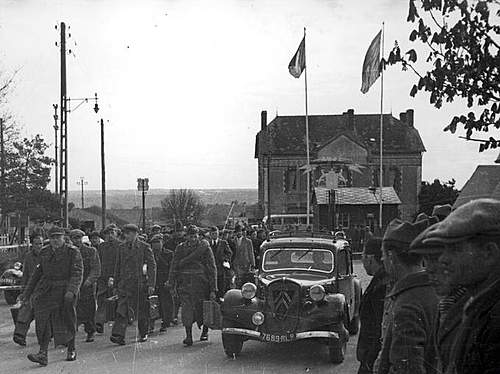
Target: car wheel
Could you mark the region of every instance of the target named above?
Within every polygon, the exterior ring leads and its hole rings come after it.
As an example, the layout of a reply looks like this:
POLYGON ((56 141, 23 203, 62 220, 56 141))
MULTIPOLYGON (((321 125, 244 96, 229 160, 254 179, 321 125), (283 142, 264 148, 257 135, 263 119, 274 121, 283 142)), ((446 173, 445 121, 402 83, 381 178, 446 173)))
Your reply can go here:
POLYGON ((360 319, 359 315, 353 318, 346 327, 350 335, 354 335, 358 334, 360 326, 360 319))
POLYGON ((10 290, 12 291, 4 291, 4 296, 5 300, 8 305, 12 305, 16 304, 17 300, 17 298, 19 295, 20 294, 19 291, 14 291, 10 290))
POLYGON ((243 339, 241 336, 237 335, 229 334, 224 334, 223 332, 222 337, 222 341, 224 350, 226 354, 229 358, 233 358, 237 356, 241 353, 243 345, 243 339))
POLYGON ((347 346, 347 341, 343 339, 334 339, 332 340, 331 340, 328 346, 329 352, 329 358, 330 362, 335 364, 339 364, 343 362, 345 357, 347 346))

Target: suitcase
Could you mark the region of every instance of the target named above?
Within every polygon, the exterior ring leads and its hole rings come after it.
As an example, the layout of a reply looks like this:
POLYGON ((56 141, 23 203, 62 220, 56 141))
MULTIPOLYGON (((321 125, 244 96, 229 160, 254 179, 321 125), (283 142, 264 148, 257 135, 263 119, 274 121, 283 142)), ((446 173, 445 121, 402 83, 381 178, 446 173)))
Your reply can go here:
POLYGON ((203 301, 203 325, 208 327, 213 330, 222 330, 222 316, 220 306, 218 302, 212 301, 203 301))

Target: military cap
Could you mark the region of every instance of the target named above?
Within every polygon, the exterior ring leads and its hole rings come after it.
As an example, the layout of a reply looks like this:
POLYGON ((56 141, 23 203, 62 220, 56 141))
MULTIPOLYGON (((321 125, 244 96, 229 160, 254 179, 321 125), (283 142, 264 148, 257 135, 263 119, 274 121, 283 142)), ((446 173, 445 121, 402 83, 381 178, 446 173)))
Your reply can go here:
POLYGON ((50 237, 57 236, 65 235, 65 230, 62 228, 57 226, 53 226, 48 232, 48 236, 50 237))
POLYGON ((74 229, 70 231, 69 236, 73 238, 76 237, 81 237, 85 236, 85 232, 79 229, 74 229))
POLYGON ((188 235, 192 235, 199 234, 199 230, 197 226, 193 225, 190 225, 187 230, 186 234, 188 235))
MULTIPOLYGON (((426 239, 429 232, 433 229, 434 225, 439 225, 439 222, 435 222, 432 224, 422 232, 414 239, 410 245, 409 253, 422 254, 440 254, 444 248, 442 244, 430 243, 424 244, 424 240, 426 239)), ((434 216, 430 218, 435 218, 434 216)))
POLYGON ((452 211, 452 207, 450 204, 447 204, 443 205, 438 205, 434 206, 432 214, 432 216, 435 216, 442 220, 448 216, 451 212, 452 211))
POLYGON ((88 236, 90 240, 90 238, 100 237, 100 236, 99 232, 95 231, 91 232, 88 236))
POLYGON ((377 237, 373 237, 373 238, 368 239, 365 245, 364 252, 367 255, 375 255, 375 256, 380 258, 382 254, 381 250, 382 242, 382 238, 377 237))
POLYGON ((500 237, 500 201, 498 200, 484 198, 471 201, 459 207, 437 225, 432 226, 424 240, 424 244, 442 244, 462 242, 474 237, 500 237))
POLYGON ((150 242, 154 242, 163 240, 163 235, 161 234, 156 234, 151 237, 150 242))
POLYGON ((123 226, 123 230, 124 232, 128 232, 132 231, 138 233, 139 231, 139 229, 137 225, 133 224, 127 224, 123 226))
POLYGON ((395 244, 398 249, 402 252, 408 252, 411 243, 424 229, 428 227, 428 220, 419 221, 419 222, 412 223, 398 219, 394 219, 388 226, 384 235, 383 240, 384 243, 390 243, 395 244))

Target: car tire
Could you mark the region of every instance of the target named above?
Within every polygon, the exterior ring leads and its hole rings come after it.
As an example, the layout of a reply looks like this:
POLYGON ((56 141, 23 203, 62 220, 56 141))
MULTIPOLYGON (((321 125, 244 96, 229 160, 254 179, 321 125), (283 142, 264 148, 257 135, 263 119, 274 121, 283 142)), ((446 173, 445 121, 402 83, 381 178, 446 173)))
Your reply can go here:
POLYGON ((360 319, 359 314, 352 319, 346 327, 350 335, 354 335, 358 334, 360 327, 360 319))
POLYGON ((10 290, 8 291, 4 291, 4 296, 5 300, 8 305, 12 305, 16 304, 17 300, 18 295, 19 297, 20 291, 10 290))
POLYGON ((345 357, 347 346, 347 341, 343 339, 335 339, 330 341, 328 345, 329 353, 329 360, 330 362, 335 364, 339 364, 343 362, 345 357))
POLYGON ((243 339, 240 335, 226 334, 222 333, 222 341, 225 353, 229 358, 233 358, 237 356, 241 353, 243 345, 243 339))

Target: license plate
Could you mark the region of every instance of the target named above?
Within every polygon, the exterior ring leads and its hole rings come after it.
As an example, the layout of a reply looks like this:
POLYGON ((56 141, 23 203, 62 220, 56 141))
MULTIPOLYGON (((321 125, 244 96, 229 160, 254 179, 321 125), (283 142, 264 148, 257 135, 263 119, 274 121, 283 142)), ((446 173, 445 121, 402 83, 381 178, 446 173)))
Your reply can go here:
POLYGON ((275 334, 261 333, 261 341, 265 342, 276 343, 285 343, 289 342, 294 341, 296 336, 292 333, 282 334, 275 334))

